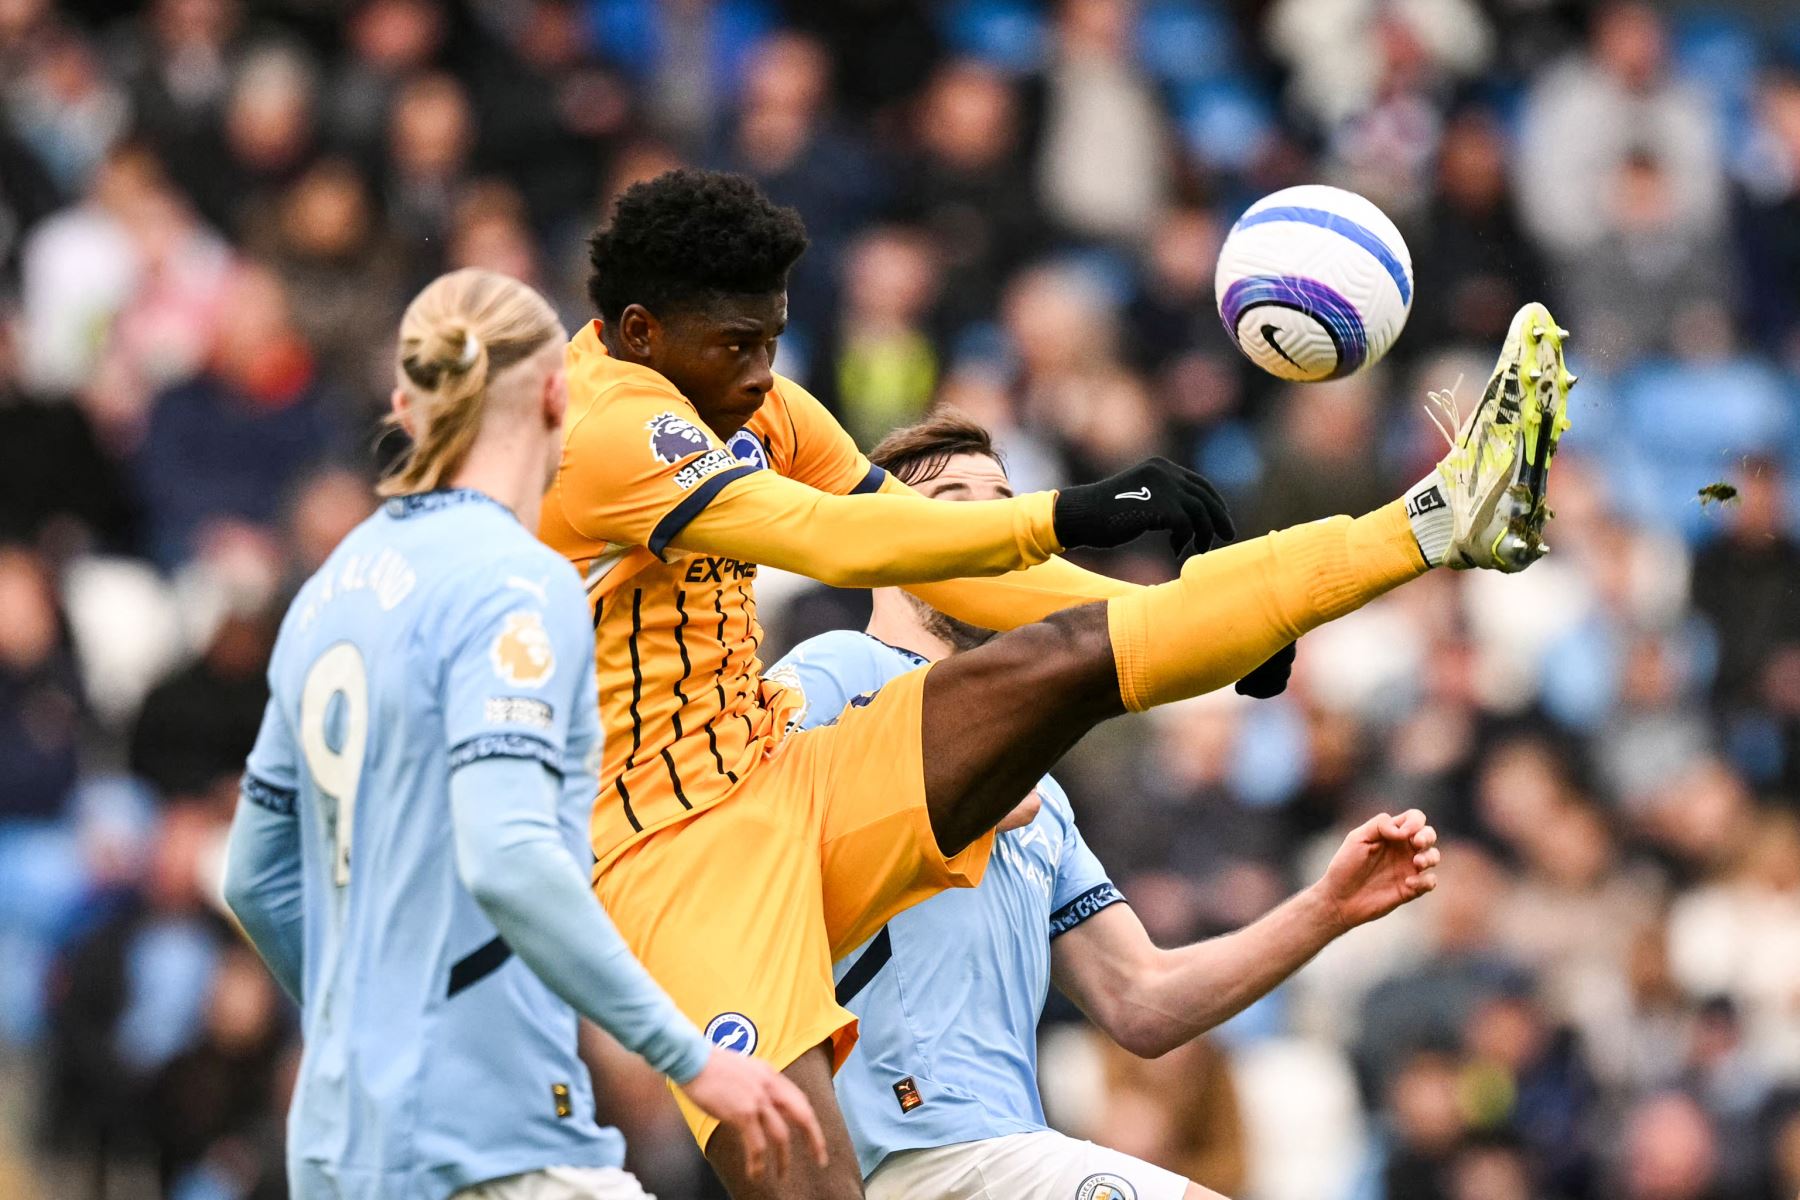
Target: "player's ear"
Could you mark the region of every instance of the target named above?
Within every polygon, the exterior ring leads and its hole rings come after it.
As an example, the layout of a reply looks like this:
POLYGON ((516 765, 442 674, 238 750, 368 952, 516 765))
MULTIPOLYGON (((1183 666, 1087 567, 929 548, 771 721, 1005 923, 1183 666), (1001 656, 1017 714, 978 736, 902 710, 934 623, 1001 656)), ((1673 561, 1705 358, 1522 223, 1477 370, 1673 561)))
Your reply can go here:
POLYGON ((404 389, 396 387, 391 394, 390 401, 391 409, 400 428, 410 437, 415 436, 409 399, 404 389))
POLYGON ((555 429, 560 427, 564 419, 568 402, 568 392, 565 371, 560 366, 546 376, 542 388, 541 403, 546 429, 555 429))
POLYGON ((640 304, 630 304, 622 311, 618 325, 618 334, 621 344, 635 356, 650 358, 663 331, 656 317, 640 304))

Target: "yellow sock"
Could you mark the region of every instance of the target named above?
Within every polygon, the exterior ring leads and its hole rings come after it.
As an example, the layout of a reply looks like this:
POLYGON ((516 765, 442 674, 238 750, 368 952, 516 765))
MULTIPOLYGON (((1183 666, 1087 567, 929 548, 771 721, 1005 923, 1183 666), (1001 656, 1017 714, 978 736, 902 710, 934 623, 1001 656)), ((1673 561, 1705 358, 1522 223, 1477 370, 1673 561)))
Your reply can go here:
POLYGON ((1349 613, 1379 595, 1429 570, 1400 501, 1358 518, 1336 517, 1284 530, 1190 559, 1177 580, 1108 601, 1109 626, 1122 700, 1133 711, 1209 692, 1239 679, 1306 631, 1349 613))

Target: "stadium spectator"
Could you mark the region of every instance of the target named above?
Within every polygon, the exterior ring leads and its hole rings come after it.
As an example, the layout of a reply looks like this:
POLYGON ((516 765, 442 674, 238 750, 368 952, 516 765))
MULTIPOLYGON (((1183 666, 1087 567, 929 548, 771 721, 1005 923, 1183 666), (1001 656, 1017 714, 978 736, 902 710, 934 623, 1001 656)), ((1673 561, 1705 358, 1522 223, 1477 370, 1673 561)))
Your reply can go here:
MULTIPOLYGON (((293 308, 296 326, 315 351, 324 374, 335 388, 361 398, 381 395, 390 382, 389 346, 377 335, 391 311, 394 298, 403 292, 408 265, 406 253, 388 228, 363 175, 345 158, 327 158, 315 164, 287 190, 267 226, 249 231, 246 244, 277 272, 287 293, 305 300, 293 308)), ((379 408, 372 400, 362 399, 363 409, 379 408)))
POLYGON ((307 168, 316 152, 319 139, 317 104, 320 91, 316 65, 297 48, 269 43, 248 53, 235 75, 222 123, 222 152, 209 155, 207 167, 180 178, 204 216, 212 225, 238 236, 278 205, 280 195, 307 168))
POLYGON ((822 359, 818 392, 860 444, 874 444, 885 431, 921 418, 936 396, 941 364, 931 335, 930 317, 940 279, 934 249, 917 231, 900 226, 873 229, 848 246, 845 255, 843 310, 822 359))
POLYGON ((411 245, 442 246, 449 230, 460 187, 468 170, 477 132, 477 120, 466 88, 453 76, 441 73, 419 76, 404 84, 395 97, 387 130, 386 177, 383 186, 385 208, 397 234, 411 245))
POLYGON ((1421 344, 1464 343, 1484 346, 1503 336, 1513 311, 1529 297, 1545 297, 1548 272, 1537 249, 1524 230, 1506 178, 1508 148, 1504 130, 1493 112, 1470 106, 1451 115, 1438 146, 1435 191, 1417 231, 1410 236, 1418 295, 1437 297, 1433 303, 1419 306, 1408 323, 1412 332, 1425 331, 1421 344))
POLYGON ((275 635, 268 616, 254 612, 228 612, 199 658, 162 681, 145 697, 131 736, 130 763, 133 772, 154 786, 167 803, 221 803, 228 810, 243 761, 253 744, 268 692, 263 670, 275 635))
POLYGON ((0 624, 0 780, 0 821, 26 818, 43 820, 59 817, 77 779, 78 753, 85 702, 60 614, 48 566, 37 556, 19 547, 0 547, 0 608, 7 616, 0 624))
POLYGON ((592 53, 580 5, 570 0, 531 0, 510 36, 509 53, 490 55, 477 72, 473 99, 481 118, 481 157, 486 170, 511 182, 520 192, 530 213, 530 224, 546 239, 570 240, 588 232, 570 217, 586 211, 598 165, 634 122, 633 96, 617 73, 592 53))
POLYGON ((135 21, 128 34, 115 40, 118 69, 128 90, 136 129, 180 180, 197 179, 213 168, 211 156, 217 153, 216 133, 223 119, 234 74, 240 68, 245 45, 242 35, 243 15, 239 0, 156 0, 135 21))
POLYGON ((1034 84, 1030 101, 1036 128, 1035 173, 1045 215, 1060 229, 1073 238, 1129 244, 1139 243, 1169 199, 1173 183, 1172 130, 1146 75, 1133 58, 1134 6, 1126 0, 1065 0, 1059 5, 1051 60, 1034 84))
POLYGON ((1800 303, 1793 294, 1792 281, 1800 277, 1800 68, 1773 69, 1761 80, 1757 96, 1761 120, 1759 153, 1753 156, 1745 185, 1747 210, 1743 222, 1744 315, 1767 349, 1784 357, 1790 364, 1800 361, 1800 303))
POLYGON ((254 263, 237 270, 220 312, 208 371, 157 396, 134 464, 145 508, 150 556, 166 568, 180 565, 197 552, 211 522, 238 519, 263 527, 273 522, 286 489, 334 448, 334 413, 320 379, 314 354, 294 326, 289 298, 272 271, 254 263))
POLYGON ((1705 1114, 1693 1100, 1678 1093, 1667 1093, 1646 1100, 1629 1114, 1620 1147, 1616 1169, 1617 1194, 1625 1200, 1716 1200, 1722 1195, 1715 1187, 1718 1174, 1719 1149, 1716 1135, 1705 1114))
POLYGON ((385 134, 385 121, 406 81, 433 66, 449 35, 447 14, 441 0, 373 0, 356 6, 347 25, 344 52, 331 76, 325 112, 332 138, 351 154, 361 157, 377 157, 385 134))
POLYGON ((1523 214, 1536 240, 1558 259, 1592 247, 1606 235, 1611 224, 1607 214, 1621 170, 1634 158, 1655 163, 1667 182, 1667 224, 1683 238, 1712 239, 1721 231, 1725 213, 1725 174, 1714 113, 1697 90, 1672 75, 1664 17, 1647 4, 1609 2, 1593 18, 1588 51, 1546 71, 1532 85, 1519 136, 1533 153, 1514 157, 1514 176, 1523 214))
POLYGON ((914 155, 902 173, 902 207, 906 215, 927 231, 944 265, 943 305, 946 324, 955 330, 992 316, 1003 281, 1040 248, 1041 221, 1023 165, 1018 97, 1009 82, 989 65, 957 59, 939 68, 916 103, 914 155))

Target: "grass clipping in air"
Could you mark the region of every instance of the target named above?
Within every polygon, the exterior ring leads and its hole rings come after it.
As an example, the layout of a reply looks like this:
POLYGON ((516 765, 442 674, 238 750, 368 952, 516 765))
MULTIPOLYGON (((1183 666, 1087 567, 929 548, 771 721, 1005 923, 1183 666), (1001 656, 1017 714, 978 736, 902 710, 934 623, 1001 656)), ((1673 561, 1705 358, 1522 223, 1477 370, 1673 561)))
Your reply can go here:
POLYGON ((1702 486, 1697 493, 1698 503, 1704 508, 1714 505, 1734 505, 1739 502, 1739 491, 1735 486, 1723 481, 1719 481, 1702 486))

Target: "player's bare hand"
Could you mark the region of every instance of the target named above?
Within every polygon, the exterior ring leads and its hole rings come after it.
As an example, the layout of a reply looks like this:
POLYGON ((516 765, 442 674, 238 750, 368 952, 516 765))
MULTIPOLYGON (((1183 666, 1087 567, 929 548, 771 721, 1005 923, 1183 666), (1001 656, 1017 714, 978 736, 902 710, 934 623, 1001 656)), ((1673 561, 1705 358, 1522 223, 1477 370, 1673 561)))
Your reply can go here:
POLYGON ((715 1049, 700 1073, 681 1089, 696 1106, 739 1133, 745 1152, 748 1177, 761 1180, 771 1167, 777 1180, 786 1174, 790 1153, 790 1141, 796 1130, 805 1135, 816 1161, 823 1167, 828 1161, 826 1140, 813 1109, 802 1091, 778 1071, 765 1062, 723 1049, 715 1049))
POLYGON ((1345 930, 1378 918, 1436 888, 1440 856, 1436 832, 1422 812, 1413 808, 1398 815, 1380 814, 1350 832, 1314 888, 1336 924, 1345 930))

